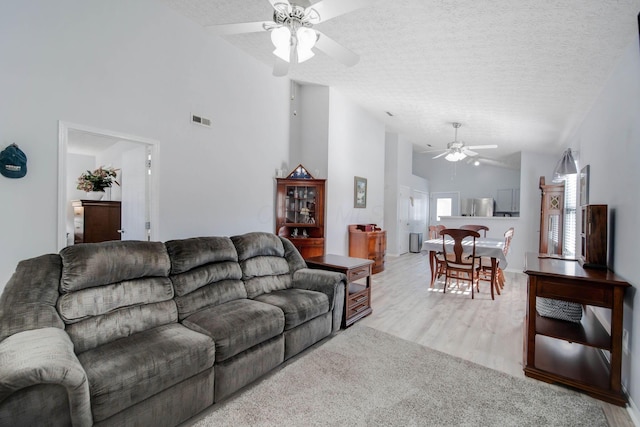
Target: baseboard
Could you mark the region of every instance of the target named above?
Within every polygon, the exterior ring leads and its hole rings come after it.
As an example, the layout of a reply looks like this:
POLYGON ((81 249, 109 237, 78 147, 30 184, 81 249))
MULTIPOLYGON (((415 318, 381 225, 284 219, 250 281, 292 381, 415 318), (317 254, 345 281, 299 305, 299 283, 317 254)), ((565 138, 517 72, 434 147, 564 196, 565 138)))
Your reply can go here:
MULTIPOLYGON (((635 404, 631 399, 629 399, 627 407, 627 411, 633 423, 636 427, 640 427, 640 412, 638 408, 635 404)), ((628 397, 628 392, 627 395, 628 397)))

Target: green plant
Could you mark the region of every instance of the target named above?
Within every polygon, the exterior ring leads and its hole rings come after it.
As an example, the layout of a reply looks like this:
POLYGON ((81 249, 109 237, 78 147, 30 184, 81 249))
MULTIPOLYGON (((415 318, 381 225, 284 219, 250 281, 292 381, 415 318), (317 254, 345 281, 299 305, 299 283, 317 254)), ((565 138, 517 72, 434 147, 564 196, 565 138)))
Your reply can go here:
POLYGON ((87 192, 93 191, 104 192, 106 187, 111 187, 114 182, 117 186, 121 185, 114 179, 117 177, 117 171, 120 169, 115 169, 112 167, 105 167, 101 166, 92 172, 88 170, 79 177, 78 180, 77 189, 87 192))

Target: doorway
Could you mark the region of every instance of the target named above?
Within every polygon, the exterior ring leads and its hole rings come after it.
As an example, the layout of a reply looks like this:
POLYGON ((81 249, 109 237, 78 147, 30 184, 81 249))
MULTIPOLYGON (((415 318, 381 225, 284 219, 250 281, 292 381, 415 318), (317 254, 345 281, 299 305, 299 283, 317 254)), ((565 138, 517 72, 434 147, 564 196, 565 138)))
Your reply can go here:
POLYGON ((120 187, 114 186, 106 191, 106 197, 112 200, 120 200, 122 207, 121 240, 158 240, 158 196, 157 173, 152 173, 152 165, 157 164, 158 156, 158 142, 147 138, 130 135, 119 132, 59 121, 58 210, 58 240, 57 245, 59 250, 73 243, 74 227, 73 223, 74 215, 71 201, 82 197, 82 193, 75 188, 76 176, 88 169, 94 169, 99 166, 110 165, 119 170, 118 179, 123 182, 120 187))
POLYGON ((459 192, 438 192, 431 194, 431 201, 429 205, 429 225, 434 225, 440 221, 440 217, 445 216, 459 216, 459 206, 460 196, 459 192))

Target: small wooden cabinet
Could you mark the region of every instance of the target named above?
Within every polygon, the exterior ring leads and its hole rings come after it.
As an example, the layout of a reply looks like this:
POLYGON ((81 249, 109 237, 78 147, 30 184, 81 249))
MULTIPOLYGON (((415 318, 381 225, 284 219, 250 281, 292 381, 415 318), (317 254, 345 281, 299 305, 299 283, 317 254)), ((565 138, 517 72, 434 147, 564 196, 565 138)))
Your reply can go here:
POLYGON ((539 187, 542 193, 541 198, 540 225, 540 230, 539 253, 552 254, 563 255, 563 234, 564 212, 564 183, 558 184, 545 184, 545 178, 540 176, 540 182, 539 187))
POLYGON ((83 243, 92 243, 116 240, 121 240, 121 201, 102 201, 80 200, 72 202, 74 214, 74 244, 83 243))
POLYGON ((552 383, 561 383, 581 390, 594 397, 623 407, 627 400, 621 384, 623 314, 625 289, 631 285, 609 270, 583 269, 578 262, 536 253, 527 253, 524 272, 528 275, 528 300, 524 325, 524 372, 526 376, 552 383), (550 298, 578 303, 586 306, 580 323, 576 323, 539 316, 536 309, 536 297, 550 298), (609 314, 610 331, 606 330, 596 317, 589 306, 599 307, 609 314))
POLYGON ((375 274, 384 270, 386 249, 386 231, 379 228, 374 224, 357 224, 353 225, 349 225, 349 257, 369 259, 375 262, 372 267, 372 273, 375 274))
POLYGON ((325 199, 325 179, 314 179, 300 164, 287 178, 277 178, 276 209, 276 234, 286 238, 291 241, 305 259, 324 255, 325 241, 324 211, 325 199))
POLYGON ((306 260, 309 267, 341 272, 347 276, 347 283, 345 293, 345 302, 343 322, 344 327, 348 327, 358 320, 372 313, 371 300, 371 282, 372 266, 373 262, 370 260, 329 254, 324 256, 311 258, 306 260))
POLYGON ((581 251, 579 261, 583 267, 592 268, 607 268, 607 241, 608 205, 584 205, 581 210, 582 218, 580 231, 581 251))

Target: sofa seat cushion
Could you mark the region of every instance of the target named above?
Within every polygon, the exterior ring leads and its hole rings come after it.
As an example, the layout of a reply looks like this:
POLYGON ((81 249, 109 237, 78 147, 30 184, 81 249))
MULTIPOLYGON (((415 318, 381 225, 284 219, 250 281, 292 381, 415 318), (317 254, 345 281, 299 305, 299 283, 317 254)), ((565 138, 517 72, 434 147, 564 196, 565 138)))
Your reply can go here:
POLYGON ((260 295, 254 299, 259 301, 279 307, 284 312, 285 322, 285 330, 291 329, 329 311, 329 300, 326 294, 315 291, 300 289, 287 289, 260 295))
POLYGON ((250 348, 282 333, 284 329, 285 319, 283 312, 276 306, 248 299, 240 299, 204 309, 182 320, 184 325, 194 330, 208 335, 214 340, 216 348, 215 361, 221 362, 250 348))
POLYGON ((85 369, 89 382, 92 410, 95 423, 103 420, 164 390, 213 366, 215 355, 215 348, 212 338, 189 329, 179 324, 174 323, 148 330, 114 341, 79 354, 78 358, 85 369))

